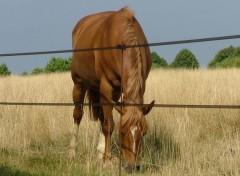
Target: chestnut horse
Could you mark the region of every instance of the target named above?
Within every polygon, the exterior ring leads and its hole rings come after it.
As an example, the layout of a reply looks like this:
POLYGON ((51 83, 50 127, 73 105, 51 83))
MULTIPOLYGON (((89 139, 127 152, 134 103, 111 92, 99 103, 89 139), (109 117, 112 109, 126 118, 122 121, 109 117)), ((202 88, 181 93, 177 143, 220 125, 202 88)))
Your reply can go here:
MULTIPOLYGON (((145 90, 145 83, 152 64, 149 47, 138 48, 127 48, 123 53, 119 49, 95 51, 75 52, 73 54, 71 73, 74 84, 73 93, 73 99, 75 106, 73 114, 74 120, 74 125, 73 136, 70 145, 70 156, 75 157, 77 146, 77 138, 79 125, 83 115, 83 107, 76 104, 82 104, 87 93, 90 104, 97 103, 113 103, 118 101, 122 94, 124 103, 143 104, 143 97, 145 90), (121 82, 123 86, 121 91, 121 82)), ((73 49, 88 48, 94 48, 114 46, 121 44, 129 45, 146 44, 147 40, 140 25, 134 16, 133 12, 127 7, 117 11, 111 11, 94 14, 83 18, 76 25, 72 33, 72 45, 73 49)), ((122 110, 117 106, 91 106, 93 119, 100 121, 101 127, 100 137, 98 147, 99 156, 102 160, 104 164, 110 161, 111 157, 111 135, 114 128, 114 124, 112 112, 113 108, 122 113, 122 117, 119 132, 119 142, 123 158, 123 162, 125 167, 132 170, 139 168, 137 158, 139 154, 143 135, 147 132, 147 122, 144 116, 151 110, 154 103, 154 100, 151 104, 143 107, 135 106, 125 106, 122 110)))

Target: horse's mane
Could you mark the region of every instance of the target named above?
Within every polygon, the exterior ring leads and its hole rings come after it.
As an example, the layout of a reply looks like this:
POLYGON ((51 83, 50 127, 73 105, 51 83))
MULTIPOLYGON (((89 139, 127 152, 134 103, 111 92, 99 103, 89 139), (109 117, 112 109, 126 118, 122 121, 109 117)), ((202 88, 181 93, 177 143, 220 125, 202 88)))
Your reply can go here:
MULTIPOLYGON (((129 75, 132 75, 128 78, 127 82, 127 86, 126 89, 124 93, 124 101, 128 103, 138 104, 142 104, 143 102, 143 92, 144 92, 143 88, 142 67, 141 56, 140 49, 137 47, 133 47, 135 48, 130 48, 126 50, 128 57, 128 59, 132 59, 130 61, 130 68, 129 75)), ((136 32, 134 26, 134 12, 130 9, 127 7, 124 8, 119 11, 123 14, 123 16, 127 18, 127 23, 122 26, 124 33, 124 40, 124 44, 129 45, 135 45, 139 44, 136 32)), ((131 127, 129 126, 134 126, 138 124, 141 120, 142 115, 141 110, 139 106, 132 106, 130 107, 124 107, 126 108, 126 112, 122 118, 122 130, 125 131, 131 127)))

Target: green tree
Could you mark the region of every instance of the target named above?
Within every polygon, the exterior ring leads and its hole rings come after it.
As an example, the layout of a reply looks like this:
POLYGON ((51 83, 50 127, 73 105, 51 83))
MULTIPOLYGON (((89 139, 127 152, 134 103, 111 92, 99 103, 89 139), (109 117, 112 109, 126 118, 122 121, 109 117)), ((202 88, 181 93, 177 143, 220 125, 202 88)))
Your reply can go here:
POLYGON ((240 57, 240 47, 236 47, 234 50, 233 56, 236 57, 240 57))
POLYGON ((156 52, 152 52, 151 54, 152 62, 152 68, 163 68, 168 66, 168 64, 165 59, 160 57, 156 52))
POLYGON ((2 63, 4 64, 0 64, 0 76, 6 76, 11 74, 11 70, 10 72, 6 64, 2 63))
POLYGON ((55 72, 62 72, 69 71, 71 68, 71 63, 72 59, 70 58, 66 59, 62 58, 57 58, 53 57, 48 63, 45 68, 44 70, 46 73, 55 72))
POLYGON ((213 60, 208 64, 208 68, 223 68, 238 67, 238 62, 240 55, 240 47, 235 47, 231 46, 220 50, 215 56, 213 60))
POLYGON ((44 70, 41 68, 37 67, 33 69, 31 73, 32 75, 36 75, 44 73, 44 70))
POLYGON ((26 71, 23 71, 21 74, 22 76, 26 76, 30 74, 26 71))
POLYGON ((240 68, 240 56, 236 57, 224 59, 222 62, 216 63, 216 64, 214 68, 240 68))
POLYGON ((171 67, 176 68, 185 68, 192 69, 199 68, 199 63, 195 56, 190 50, 186 49, 182 49, 176 56, 172 63, 171 62, 171 67))
POLYGON ((229 46, 231 47, 225 48, 223 49, 218 52, 212 61, 208 64, 208 68, 216 68, 217 65, 224 60, 228 58, 233 56, 235 48, 233 46, 229 46))

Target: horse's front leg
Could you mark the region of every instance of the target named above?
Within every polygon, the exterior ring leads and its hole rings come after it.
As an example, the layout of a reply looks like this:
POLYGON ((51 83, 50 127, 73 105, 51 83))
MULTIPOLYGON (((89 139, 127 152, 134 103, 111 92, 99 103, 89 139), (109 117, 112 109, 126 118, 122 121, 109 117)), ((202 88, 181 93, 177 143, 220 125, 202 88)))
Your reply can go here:
POLYGON ((103 116, 101 120, 100 118, 101 124, 101 130, 98 147, 99 155, 100 157, 103 161, 104 165, 111 161, 111 136, 114 129, 114 123, 112 113, 113 108, 109 106, 105 106, 104 108, 103 106, 103 116))
MULTIPOLYGON (((113 107, 108 105, 104 105, 106 106, 103 106, 103 113, 101 117, 100 116, 101 128, 102 134, 101 132, 98 146, 99 156, 102 157, 103 164, 105 165, 110 162, 111 158, 111 136, 114 129, 114 124, 113 117, 112 113, 113 107)), ((101 90, 100 102, 104 104, 109 103, 111 102, 112 98, 112 88, 110 84, 104 79, 102 79, 101 81, 100 92, 101 90)))

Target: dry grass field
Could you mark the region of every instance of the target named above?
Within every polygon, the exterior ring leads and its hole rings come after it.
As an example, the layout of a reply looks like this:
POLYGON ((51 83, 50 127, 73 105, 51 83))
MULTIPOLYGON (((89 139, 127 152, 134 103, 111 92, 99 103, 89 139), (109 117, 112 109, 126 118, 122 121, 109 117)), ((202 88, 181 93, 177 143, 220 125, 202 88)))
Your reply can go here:
MULTIPOLYGON (((88 175, 118 175, 118 159, 117 134, 119 115, 114 111, 116 124, 112 146, 115 164, 112 168, 102 169, 97 158, 96 148, 99 134, 99 124, 89 120, 88 107, 85 108, 85 115, 80 126, 79 135, 79 148, 77 157, 73 162, 67 159, 68 150, 73 122, 72 117, 73 107, 25 106, 0 106, 0 175, 88 175)), ((186 175, 192 176, 197 175, 203 176, 210 175, 240 175, 240 109, 200 109, 154 108, 148 116, 149 131, 145 137, 141 162, 141 171, 132 175, 161 175, 165 176, 186 175)), ((217 70, 209 70, 202 69, 198 70, 152 70, 148 79, 145 97, 146 104, 155 98, 155 103, 174 104, 187 104, 240 105, 240 70, 233 69, 217 70)), ((21 102, 72 102, 71 98, 72 82, 69 73, 34 76, 13 76, 0 78, 0 101, 21 102)), ((123 175, 128 175, 125 171, 121 170, 123 175)))

